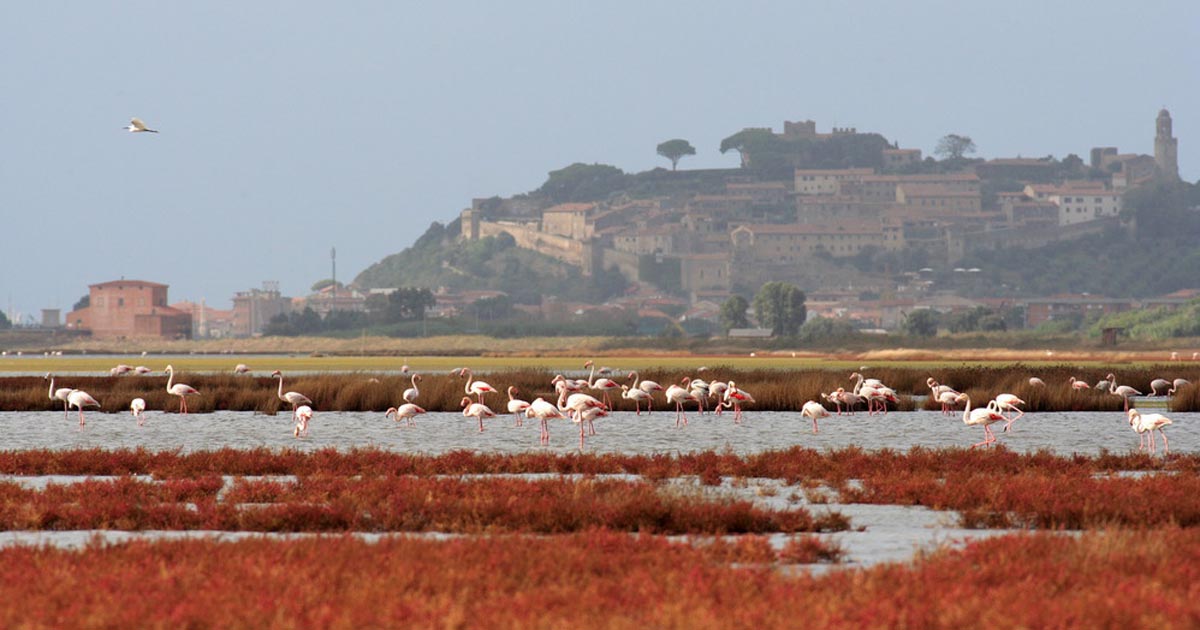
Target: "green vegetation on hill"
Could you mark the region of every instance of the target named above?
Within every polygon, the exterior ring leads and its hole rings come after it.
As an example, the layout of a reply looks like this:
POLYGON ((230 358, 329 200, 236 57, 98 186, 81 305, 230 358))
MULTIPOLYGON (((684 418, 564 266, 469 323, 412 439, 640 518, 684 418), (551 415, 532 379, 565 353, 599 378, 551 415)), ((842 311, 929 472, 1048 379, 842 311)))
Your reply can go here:
POLYGON ((1089 334, 1094 337, 1098 337, 1103 329, 1112 327, 1125 329, 1127 334, 1133 339, 1162 339, 1200 336, 1200 298, 1175 309, 1161 308, 1123 312, 1102 317, 1090 327, 1089 334))
POLYGON ((623 292, 627 285, 626 280, 616 270, 605 270, 585 279, 579 269, 533 251, 516 247, 513 238, 506 234, 473 241, 459 241, 460 221, 456 220, 445 226, 436 222, 408 249, 387 257, 364 270, 355 280, 356 285, 366 288, 420 287, 432 289, 443 287, 454 290, 496 290, 506 292, 516 304, 539 304, 542 296, 553 296, 572 301, 600 302, 623 292))
POLYGON ((1116 297, 1151 297, 1200 286, 1200 213, 1193 209, 1200 205, 1200 186, 1183 182, 1161 182, 1131 190, 1124 198, 1123 217, 1135 221, 1136 230, 1114 229, 1099 234, 1028 250, 982 251, 969 256, 959 264, 963 267, 978 267, 983 271, 960 288, 965 296, 1023 296, 1065 293, 1086 293, 1116 297))

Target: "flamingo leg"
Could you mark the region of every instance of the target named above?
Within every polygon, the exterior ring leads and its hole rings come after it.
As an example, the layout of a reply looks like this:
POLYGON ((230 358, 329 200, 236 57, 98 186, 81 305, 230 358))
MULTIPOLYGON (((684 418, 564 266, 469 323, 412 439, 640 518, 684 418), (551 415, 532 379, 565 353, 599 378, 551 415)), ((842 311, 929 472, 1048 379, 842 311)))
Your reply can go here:
POLYGON ((1169 446, 1167 438, 1164 431, 1161 429, 1159 429, 1159 433, 1162 438, 1164 445, 1164 457, 1169 453, 1169 446))
POLYGON ((812 418, 813 426, 813 433, 816 434, 818 433, 818 424, 817 419, 815 416, 812 418))

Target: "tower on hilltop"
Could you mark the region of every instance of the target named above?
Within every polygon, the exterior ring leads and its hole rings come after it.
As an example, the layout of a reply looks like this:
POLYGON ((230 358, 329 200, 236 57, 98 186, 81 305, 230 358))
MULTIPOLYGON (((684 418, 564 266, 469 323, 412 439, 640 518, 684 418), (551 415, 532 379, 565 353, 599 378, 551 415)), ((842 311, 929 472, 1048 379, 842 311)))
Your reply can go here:
POLYGON ((1177 139, 1172 136, 1172 120, 1167 109, 1163 108, 1158 114, 1156 121, 1156 133, 1154 145, 1154 154, 1157 171, 1160 177, 1172 180, 1179 180, 1177 158, 1177 139))

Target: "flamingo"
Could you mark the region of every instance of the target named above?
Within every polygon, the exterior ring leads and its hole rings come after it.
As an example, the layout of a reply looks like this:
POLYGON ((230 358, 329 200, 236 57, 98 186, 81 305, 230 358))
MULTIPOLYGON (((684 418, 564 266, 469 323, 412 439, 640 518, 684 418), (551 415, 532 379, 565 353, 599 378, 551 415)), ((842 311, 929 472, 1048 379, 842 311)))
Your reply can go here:
MULTIPOLYGON (((854 415, 854 408, 857 404, 861 404, 865 399, 858 394, 845 391, 843 387, 839 387, 826 398, 832 400, 837 404, 844 405, 846 408, 845 414, 849 415, 854 415)), ((840 406, 838 410, 839 416, 841 413, 840 406)))
POLYGON ((807 417, 811 419, 813 424, 813 434, 818 433, 818 418, 827 417, 830 415, 827 409, 822 405, 814 401, 808 401, 803 405, 801 413, 802 417, 807 417))
POLYGON ((479 423, 479 431, 484 432, 483 418, 490 418, 496 415, 489 407, 480 403, 473 402, 469 396, 464 396, 460 402, 460 406, 463 407, 463 417, 476 417, 479 423))
POLYGON ((548 444, 549 440, 548 420, 552 418, 563 418, 562 414, 558 408, 544 399, 540 397, 532 402, 525 412, 526 417, 531 418, 537 418, 540 420, 541 430, 539 439, 541 444, 548 444))
POLYGON ((1164 456, 1169 452, 1169 444, 1162 427, 1172 424, 1171 420, 1164 415, 1156 413, 1143 415, 1136 409, 1128 409, 1127 413, 1130 425, 1140 436, 1139 451, 1142 447, 1141 433, 1149 432, 1150 453, 1155 452, 1154 431, 1158 431, 1164 442, 1164 456))
POLYGON ((100 408, 101 404, 89 394, 82 390, 71 390, 67 397, 69 407, 76 407, 79 411, 79 425, 81 429, 85 424, 83 408, 92 406, 100 408))
POLYGON ((741 423, 742 417, 742 405, 745 403, 753 403, 755 401, 752 395, 736 386, 735 381, 728 381, 728 386, 725 392, 723 400, 732 403, 734 411, 734 423, 741 423))
MULTIPOLYGON (((590 414, 585 417, 585 410, 602 407, 603 403, 588 394, 577 393, 568 395, 565 390, 560 392, 557 404, 557 410, 561 413, 565 414, 574 422, 580 424, 580 449, 584 449, 585 433, 585 427, 589 427, 595 416, 590 414)), ((590 432, 594 434, 594 429, 590 432)))
POLYGON ((882 387, 883 383, 877 379, 864 379, 861 373, 855 372, 850 375, 850 380, 858 380, 853 391, 854 393, 858 394, 863 387, 866 386, 882 387))
POLYGON ((144 419, 142 415, 145 409, 146 404, 143 398, 138 397, 132 400, 130 404, 131 415, 136 419, 138 426, 144 426, 144 419))
POLYGON ((952 407, 960 401, 958 392, 948 391, 938 395, 937 400, 942 406, 942 413, 945 415, 952 415, 952 407))
POLYGON ((148 128, 140 118, 134 117, 130 119, 130 124, 123 128, 132 133, 144 132, 155 133, 160 133, 156 130, 148 128))
POLYGON ((64 419, 68 418, 68 396, 73 390, 70 388, 61 388, 55 389, 54 384, 54 377, 51 373, 47 373, 44 379, 49 379, 50 381, 48 396, 51 401, 62 401, 64 410, 64 419))
POLYGON ((466 383, 464 387, 464 393, 469 395, 473 394, 477 396, 479 404, 483 405, 483 395, 487 393, 494 393, 497 391, 490 385, 485 382, 476 380, 472 380, 472 372, 468 367, 464 367, 457 371, 458 375, 466 379, 466 383))
POLYGON ((593 361, 589 360, 584 364, 584 368, 591 367, 591 372, 588 379, 588 389, 597 390, 603 392, 603 401, 608 408, 612 408, 610 396, 610 391, 621 388, 619 384, 608 378, 601 378, 593 380, 596 370, 593 361))
POLYGON ((507 391, 509 399, 507 405, 507 409, 509 413, 513 414, 516 420, 515 426, 522 426, 523 422, 522 417, 524 413, 529 407, 530 403, 524 400, 515 398, 513 395, 519 392, 518 388, 514 386, 508 386, 507 391))
POLYGON ((652 396, 648 393, 635 387, 631 389, 628 385, 622 385, 622 398, 626 400, 632 400, 635 404, 635 414, 640 416, 640 409, 642 402, 646 403, 649 412, 649 406, 652 400, 652 396))
POLYGON ((586 381, 581 382, 574 379, 567 379, 562 374, 558 374, 552 379, 551 383, 555 388, 556 391, 567 391, 571 393, 581 392, 586 385, 586 381))
POLYGON ((1161 378, 1158 378, 1151 381, 1150 386, 1151 392, 1150 396, 1160 396, 1158 389, 1167 389, 1171 388, 1172 384, 1171 382, 1161 378))
POLYGON ((1121 396, 1124 402, 1124 411, 1129 412, 1129 398, 1136 396, 1143 396, 1141 392, 1129 386, 1123 385, 1118 386, 1113 375, 1109 373, 1108 377, 1111 382, 1108 390, 1110 394, 1121 396))
POLYGON ((964 401, 966 405, 963 416, 964 423, 969 426, 982 425, 985 432, 985 440, 972 445, 971 448, 989 445, 995 442, 997 439, 990 429, 990 425, 1005 418, 1000 412, 988 407, 983 407, 972 410, 969 396, 961 393, 960 398, 964 401))
POLYGON ((309 432, 309 423, 313 415, 313 411, 311 407, 307 405, 301 405, 295 411, 295 425, 293 433, 295 437, 307 436, 309 432))
POLYGON ((411 377, 411 387, 405 390, 402 394, 402 398, 405 402, 414 403, 420 393, 417 385, 422 379, 421 375, 413 373, 411 377))
POLYGON ((629 374, 628 379, 634 382, 634 387, 652 395, 657 391, 659 392, 664 391, 664 388, 658 383, 652 380, 639 380, 638 372, 634 371, 629 374))
POLYGON ((186 396, 193 395, 199 395, 200 392, 188 385, 181 383, 173 383, 173 367, 169 365, 163 370, 169 374, 166 391, 170 394, 180 397, 180 413, 187 414, 186 396))
MULTIPOLYGON (((723 399, 725 393, 728 389, 728 383, 719 381, 710 381, 708 385, 708 395, 710 398, 714 398, 719 401, 723 399)), ((714 408, 714 411, 718 412, 720 411, 714 408)))
MULTIPOLYGON (((701 379, 693 379, 689 385, 689 391, 696 397, 698 404, 698 413, 703 414, 705 410, 705 401, 709 395, 709 383, 701 379)), ((724 393, 721 400, 725 399, 724 393)), ((728 385, 725 392, 728 393, 728 385)))
POLYGON ((677 414, 676 427, 687 425, 688 421, 683 407, 685 402, 698 402, 694 394, 689 391, 690 377, 686 377, 679 383, 685 387, 679 385, 673 384, 666 389, 665 396, 668 403, 675 403, 677 414))
POLYGON ((1079 380, 1075 377, 1071 376, 1069 380, 1070 387, 1075 391, 1079 391, 1083 389, 1089 389, 1090 387, 1086 382, 1079 380))
POLYGON ((1176 390, 1188 386, 1192 383, 1186 379, 1182 378, 1175 378, 1172 384, 1172 388, 1168 391, 1168 395, 1174 396, 1176 390))
POLYGON ((927 386, 929 386, 931 390, 931 396, 935 399, 940 399, 941 394, 948 392, 955 394, 959 393, 951 387, 939 384, 936 380, 931 377, 927 378, 927 386))
POLYGON ((292 405, 293 411, 293 422, 296 418, 296 410, 299 405, 311 405, 312 401, 305 395, 293 391, 283 392, 283 378, 282 373, 278 370, 274 370, 271 376, 279 379, 277 396, 281 401, 292 405))
POLYGON ((1174 351, 1173 350, 1170 354, 1170 360, 1173 361, 1179 361, 1180 359, 1178 352, 1174 351))
POLYGON ((118 365, 110 369, 110 376, 120 376, 128 373, 134 370, 133 366, 128 365, 124 364, 118 364, 118 365))
POLYGON ((1036 377, 1030 377, 1028 381, 1030 386, 1039 387, 1045 387, 1046 383, 1041 379, 1035 376, 1036 377))
POLYGON ((1109 373, 1106 378, 1098 381, 1093 387, 1094 390, 1103 392, 1109 390, 1111 384, 1114 379, 1113 375, 1109 373))
POLYGON ((412 403, 404 403, 399 408, 393 407, 388 408, 385 413, 385 417, 394 416, 395 421, 399 422, 402 418, 407 421, 408 426, 415 426, 414 416, 426 413, 426 410, 412 403))
POLYGON ((148 374, 152 372, 151 368, 143 365, 139 365, 134 368, 134 372, 139 375, 144 375, 148 374))
POLYGON ((1015 395, 1007 393, 1002 393, 997 395, 993 401, 1002 414, 1005 410, 1014 411, 1019 414, 1014 417, 1007 420, 1003 430, 1007 432, 1012 424, 1026 413, 1018 406, 1027 404, 1015 395))
POLYGON ((240 363, 235 366, 233 370, 235 374, 245 374, 250 372, 250 368, 244 363, 240 363))

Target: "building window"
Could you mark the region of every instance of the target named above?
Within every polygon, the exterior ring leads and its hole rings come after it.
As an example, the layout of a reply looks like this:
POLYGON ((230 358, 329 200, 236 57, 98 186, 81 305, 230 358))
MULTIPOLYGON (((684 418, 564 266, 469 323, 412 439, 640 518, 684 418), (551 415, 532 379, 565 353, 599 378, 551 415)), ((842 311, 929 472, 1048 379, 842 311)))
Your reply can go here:
POLYGON ((123 307, 124 305, 124 301, 123 297, 119 297, 118 300, 118 307, 123 307))

